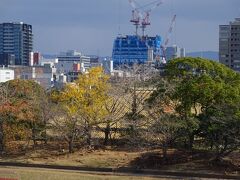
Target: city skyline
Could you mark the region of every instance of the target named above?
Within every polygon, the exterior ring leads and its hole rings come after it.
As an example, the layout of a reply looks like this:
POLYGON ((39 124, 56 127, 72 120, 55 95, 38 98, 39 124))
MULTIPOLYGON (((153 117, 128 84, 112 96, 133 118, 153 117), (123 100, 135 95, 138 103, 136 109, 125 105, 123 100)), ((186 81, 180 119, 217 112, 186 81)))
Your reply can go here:
MULTIPOLYGON (((114 40, 119 33, 125 35, 134 33, 134 28, 129 21, 131 17, 131 8, 127 0, 94 0, 47 0, 36 1, 24 0, 1 0, 0 5, 0 22, 7 22, 11 21, 16 22, 21 21, 25 23, 32 24, 34 36, 34 50, 45 53, 56 54, 61 51, 65 51, 69 49, 76 49, 86 54, 111 55, 114 40)), ((240 16, 240 0, 213 0, 209 1, 205 0, 200 1, 196 0, 192 1, 188 0, 165 0, 163 4, 152 12, 151 17, 152 26, 147 29, 147 34, 152 35, 159 34, 164 38, 170 23, 173 14, 177 14, 176 26, 172 34, 170 45, 174 43, 182 47, 185 47, 187 52, 209 50, 218 51, 218 26, 227 23, 235 18, 240 16)), ((136 0, 141 4, 147 3, 147 0, 136 0)))

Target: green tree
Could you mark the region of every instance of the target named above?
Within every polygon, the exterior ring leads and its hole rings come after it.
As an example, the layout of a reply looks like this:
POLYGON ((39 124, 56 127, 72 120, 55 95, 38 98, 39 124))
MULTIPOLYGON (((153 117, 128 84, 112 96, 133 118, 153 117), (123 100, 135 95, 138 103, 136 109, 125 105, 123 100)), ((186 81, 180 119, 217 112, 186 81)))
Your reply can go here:
POLYGON ((170 145, 173 144, 176 139, 180 137, 185 129, 185 125, 179 121, 178 116, 175 115, 177 114, 167 113, 163 113, 158 117, 160 118, 156 119, 150 127, 153 138, 154 139, 158 142, 156 143, 159 144, 160 143, 163 153, 163 157, 164 161, 167 161, 167 152, 170 145))
POLYGON ((240 79, 240 75, 223 65, 219 63, 199 58, 179 58, 169 62, 167 66, 166 74, 168 79, 177 82, 176 88, 173 94, 172 99, 179 102, 176 108, 176 110, 179 114, 181 118, 185 122, 187 126, 188 142, 188 146, 191 150, 194 140, 194 136, 200 133, 201 129, 199 127, 201 122, 199 120, 199 115, 208 113, 210 108, 223 104, 229 104, 239 102, 240 79))
POLYGON ((233 103, 229 104, 222 104, 214 105, 207 109, 207 111, 201 114, 199 118, 201 123, 200 126, 201 132, 200 136, 204 138, 205 140, 205 144, 207 144, 215 153, 215 155, 214 160, 218 161, 232 152, 236 150, 240 147, 240 104, 238 103, 233 103))
POLYGON ((158 144, 160 144, 163 152, 163 157, 164 161, 167 161, 167 151, 170 145, 171 145, 175 142, 177 138, 182 137, 186 128, 185 123, 179 120, 180 118, 178 114, 177 114, 175 110, 178 103, 177 101, 173 101, 172 96, 175 91, 175 83, 173 82, 169 82, 167 79, 161 78, 158 79, 158 85, 157 83, 156 89, 147 100, 148 111, 149 117, 151 123, 148 129, 149 129, 149 134, 151 134, 153 140, 158 144))

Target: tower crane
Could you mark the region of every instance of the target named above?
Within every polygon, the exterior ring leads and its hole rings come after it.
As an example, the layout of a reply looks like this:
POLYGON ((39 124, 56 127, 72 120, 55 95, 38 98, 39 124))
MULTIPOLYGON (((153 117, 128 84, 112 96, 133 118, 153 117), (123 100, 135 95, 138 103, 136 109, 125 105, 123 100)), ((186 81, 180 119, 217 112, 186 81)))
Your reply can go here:
POLYGON ((145 36, 145 31, 146 27, 150 25, 150 14, 152 10, 153 10, 162 4, 164 2, 161 0, 156 0, 143 6, 139 7, 137 7, 135 0, 129 0, 129 2, 133 9, 132 12, 132 19, 130 20, 136 28, 136 35, 138 35, 138 31, 139 27, 140 26, 142 30, 142 36, 145 36), (146 10, 145 11, 146 7, 148 7, 150 6, 153 5, 150 9, 146 10))
POLYGON ((162 54, 162 63, 166 63, 166 48, 169 42, 170 36, 173 30, 176 19, 176 14, 175 14, 172 19, 168 30, 166 36, 165 40, 163 44, 162 46, 161 44, 162 54))
POLYGON ((145 35, 145 30, 147 26, 151 24, 150 21, 150 12, 152 11, 163 3, 163 1, 162 0, 158 1, 155 1, 147 5, 153 4, 155 5, 151 8, 145 11, 144 12, 144 16, 141 23, 142 33, 144 37, 145 35))
POLYGON ((135 30, 136 35, 138 35, 138 30, 142 16, 141 12, 137 9, 136 5, 134 0, 129 0, 129 2, 133 9, 132 12, 132 20, 131 18, 130 23, 131 21, 136 28, 136 32, 135 30))

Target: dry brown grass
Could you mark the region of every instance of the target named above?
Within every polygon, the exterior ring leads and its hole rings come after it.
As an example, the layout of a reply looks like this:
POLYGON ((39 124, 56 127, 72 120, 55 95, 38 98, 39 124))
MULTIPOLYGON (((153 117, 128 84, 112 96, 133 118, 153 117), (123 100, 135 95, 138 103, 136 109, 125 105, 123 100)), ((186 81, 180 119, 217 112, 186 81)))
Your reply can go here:
POLYGON ((16 154, 0 157, 0 161, 15 162, 38 164, 61 165, 96 168, 96 167, 107 168, 132 167, 130 168, 157 169, 175 171, 175 170, 185 172, 187 171, 192 172, 215 173, 228 173, 232 174, 236 173, 240 173, 240 171, 235 169, 238 169, 240 166, 239 161, 240 157, 240 153, 238 152, 231 156, 227 157, 228 162, 233 162, 230 164, 224 164, 214 165, 210 163, 211 154, 207 154, 206 152, 198 152, 192 153, 190 152, 180 151, 173 149, 168 149, 168 162, 163 162, 161 149, 131 149, 127 148, 123 149, 114 149, 110 147, 105 147, 105 149, 95 150, 85 149, 81 149, 71 154, 66 153, 68 152, 61 152, 57 151, 55 147, 49 147, 47 148, 41 148, 33 150, 29 150, 25 153, 21 154, 16 154))

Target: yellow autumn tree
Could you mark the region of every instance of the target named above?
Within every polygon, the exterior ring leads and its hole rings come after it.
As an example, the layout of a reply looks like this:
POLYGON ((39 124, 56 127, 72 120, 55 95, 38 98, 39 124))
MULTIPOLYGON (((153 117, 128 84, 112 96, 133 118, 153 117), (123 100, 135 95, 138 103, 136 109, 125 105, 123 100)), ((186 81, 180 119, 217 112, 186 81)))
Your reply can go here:
POLYGON ((101 122, 108 112, 106 111, 105 104, 108 98, 108 93, 109 85, 108 81, 109 77, 104 73, 102 67, 97 67, 89 70, 89 72, 85 74, 79 76, 77 80, 74 83, 66 85, 63 91, 54 95, 53 94, 53 99, 57 100, 62 106, 65 112, 65 121, 62 115, 61 118, 57 118, 57 122, 61 119, 62 123, 56 123, 62 125, 61 130, 64 130, 65 139, 68 141, 69 147, 69 152, 73 152, 73 142, 77 135, 81 134, 85 136, 87 141, 88 145, 91 145, 92 136, 92 132, 93 128, 101 122))
POLYGON ((80 114, 84 121, 84 125, 85 131, 87 138, 87 142, 89 145, 91 144, 92 130, 93 127, 101 122, 108 112, 107 112, 105 108, 105 104, 108 98, 108 92, 109 86, 108 81, 109 77, 105 74, 104 73, 102 68, 101 67, 97 67, 90 70, 89 73, 79 77, 79 78, 76 82, 76 86, 79 92, 80 108, 79 107, 80 114))

